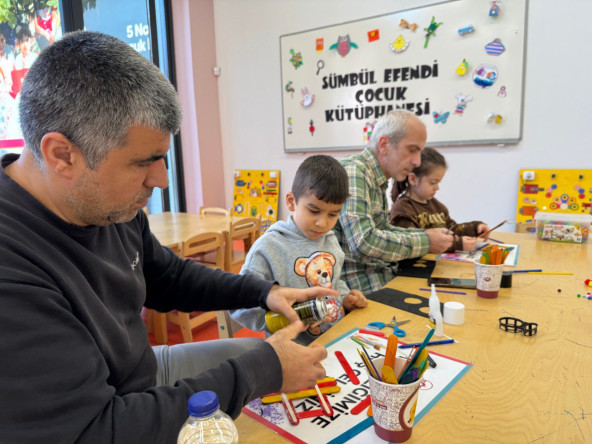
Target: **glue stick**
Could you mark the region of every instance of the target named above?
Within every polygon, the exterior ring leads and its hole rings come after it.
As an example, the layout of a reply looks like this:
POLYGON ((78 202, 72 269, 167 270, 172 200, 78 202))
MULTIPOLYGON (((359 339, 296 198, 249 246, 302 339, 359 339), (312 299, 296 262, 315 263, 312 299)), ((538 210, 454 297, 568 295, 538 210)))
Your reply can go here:
POLYGON ((434 335, 439 337, 443 337, 443 320, 441 311, 441 307, 439 299, 435 289, 435 285, 432 283, 431 290, 431 295, 429 299, 429 314, 430 324, 435 330, 434 335))

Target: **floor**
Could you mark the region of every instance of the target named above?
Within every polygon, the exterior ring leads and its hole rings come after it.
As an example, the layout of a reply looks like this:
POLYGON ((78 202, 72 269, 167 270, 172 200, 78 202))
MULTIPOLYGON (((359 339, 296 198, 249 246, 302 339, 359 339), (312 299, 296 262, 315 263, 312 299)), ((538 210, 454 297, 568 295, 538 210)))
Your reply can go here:
MULTIPOLYGON (((195 328, 192 332, 194 341, 205 341, 219 339, 218 329, 216 320, 215 319, 199 327, 195 328)), ((167 323, 168 345, 183 343, 181 332, 179 327, 169 322, 167 323)), ((255 337, 264 338, 264 332, 256 332, 242 327, 233 337, 255 337)), ((154 337, 151 332, 149 335, 149 341, 151 345, 159 345, 154 341, 154 337)))
MULTIPOLYGON (((197 341, 205 341, 219 339, 217 322, 213 320, 203 325, 195 328, 192 332, 194 342, 197 341)), ((183 341, 180 328, 173 323, 167 322, 168 345, 183 343, 183 341)), ((264 339, 264 332, 256 332, 243 327, 242 329, 235 333, 234 337, 256 337, 264 339)), ((154 340, 154 336, 151 332, 149 335, 149 341, 151 345, 158 345, 154 340)), ((234 248, 239 249, 242 247, 243 243, 239 241, 235 243, 234 248)), ((239 265, 237 271, 232 271, 237 273, 241 270, 239 265)))

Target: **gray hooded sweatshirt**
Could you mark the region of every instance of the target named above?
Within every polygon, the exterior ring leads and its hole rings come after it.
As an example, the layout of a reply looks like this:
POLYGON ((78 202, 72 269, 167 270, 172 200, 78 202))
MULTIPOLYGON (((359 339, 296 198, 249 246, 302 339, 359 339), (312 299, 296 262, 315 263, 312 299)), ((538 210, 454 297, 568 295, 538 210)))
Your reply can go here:
MULTIPOLYGON (((342 305, 343 298, 350 292, 347 286, 340 278, 345 255, 339 245, 335 234, 331 231, 317 240, 309 239, 301 233, 290 216, 288 220, 275 223, 256 241, 248 253, 240 274, 254 275, 260 278, 278 282, 279 285, 296 288, 305 288, 316 286, 335 289, 340 293, 340 297, 323 297, 328 305, 331 321, 320 324, 322 332, 327 330, 345 315, 342 305)), ((266 311, 262 308, 251 308, 231 311, 231 317, 243 326, 256 331, 265 331, 266 337, 271 334, 265 324, 266 311)), ((305 331, 296 338, 296 342, 307 345, 317 337, 305 331)))

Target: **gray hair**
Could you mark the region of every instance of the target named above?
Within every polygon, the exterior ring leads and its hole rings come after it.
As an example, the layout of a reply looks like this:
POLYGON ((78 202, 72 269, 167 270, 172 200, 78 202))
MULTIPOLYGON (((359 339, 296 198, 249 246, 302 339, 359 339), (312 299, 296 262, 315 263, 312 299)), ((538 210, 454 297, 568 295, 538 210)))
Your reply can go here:
POLYGON ((415 115, 407 110, 398 109, 389 112, 377 121, 373 129, 369 142, 369 147, 373 152, 377 153, 378 143, 381 137, 386 136, 393 147, 397 147, 400 141, 405 137, 406 131, 406 126, 408 119, 415 115))
POLYGON ((177 133, 181 119, 181 108, 176 91, 168 80, 155 65, 121 40, 98 32, 78 31, 66 35, 60 40, 49 46, 41 53, 28 72, 23 83, 19 108, 20 123, 27 147, 41 164, 43 159, 40 146, 42 138, 49 132, 61 133, 80 149, 89 167, 95 170, 110 150, 124 146, 129 129, 133 126, 143 126, 162 132, 177 133))

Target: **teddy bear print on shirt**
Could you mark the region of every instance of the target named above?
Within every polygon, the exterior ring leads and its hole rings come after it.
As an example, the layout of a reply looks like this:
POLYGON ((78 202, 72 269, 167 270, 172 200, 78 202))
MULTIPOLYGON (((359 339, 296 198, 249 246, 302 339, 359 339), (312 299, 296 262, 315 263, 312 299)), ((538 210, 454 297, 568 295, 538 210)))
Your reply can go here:
MULTIPOLYGON (((325 288, 332 288, 332 280, 334 272, 335 259, 332 254, 324 252, 316 252, 307 257, 302 257, 297 259, 295 263, 295 271, 297 275, 305 277, 308 286, 319 286, 325 288)), ((332 297, 324 297, 327 304, 329 317, 331 322, 336 321, 343 312, 341 305, 337 299, 332 297)))

